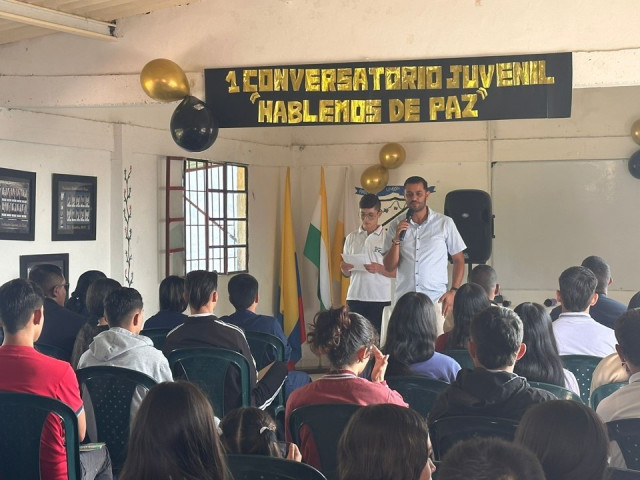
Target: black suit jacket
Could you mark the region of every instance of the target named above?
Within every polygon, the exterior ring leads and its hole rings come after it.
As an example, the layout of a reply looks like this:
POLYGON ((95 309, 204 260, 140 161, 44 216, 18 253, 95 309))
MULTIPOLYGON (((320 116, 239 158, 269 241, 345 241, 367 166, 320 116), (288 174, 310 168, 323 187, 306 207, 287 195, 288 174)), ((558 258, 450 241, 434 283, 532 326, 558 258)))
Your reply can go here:
POLYGON ((53 299, 45 298, 44 307, 44 322, 42 332, 37 342, 58 347, 64 350, 67 354, 67 361, 70 360, 75 340, 78 332, 87 320, 83 317, 57 304, 53 299))

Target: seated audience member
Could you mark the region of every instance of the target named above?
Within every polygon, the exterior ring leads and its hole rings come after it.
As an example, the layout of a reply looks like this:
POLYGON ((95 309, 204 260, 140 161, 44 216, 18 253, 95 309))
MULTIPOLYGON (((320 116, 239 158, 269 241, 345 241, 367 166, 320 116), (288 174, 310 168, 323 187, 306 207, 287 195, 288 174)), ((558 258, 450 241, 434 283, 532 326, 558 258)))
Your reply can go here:
POLYGON ((488 295, 480 285, 472 283, 468 283, 461 286, 456 293, 453 314, 453 329, 439 336, 436 341, 434 349, 438 352, 443 352, 452 349, 467 349, 467 344, 470 337, 469 331, 472 318, 477 314, 483 311, 491 305, 488 295))
POLYGON ((174 328, 181 324, 186 320, 187 316, 183 314, 187 307, 187 303, 184 297, 184 278, 175 275, 171 275, 162 280, 159 287, 159 299, 160 311, 145 321, 145 328, 174 328))
POLYGON ((553 330, 560 355, 572 355, 576 354, 603 357, 615 352, 615 336, 613 330, 598 323, 590 317, 589 312, 590 306, 596 302, 598 295, 595 291, 597 283, 595 275, 585 267, 579 266, 566 269, 559 277, 559 289, 557 293, 557 298, 562 304, 562 312, 558 318, 553 324, 553 330))
POLYGON ((205 395, 193 384, 182 381, 160 384, 152 388, 144 399, 134 422, 129 441, 127 457, 123 468, 119 476, 119 480, 140 480, 144 479, 165 480, 191 479, 204 480, 225 480, 227 471, 224 453, 215 425, 213 409, 205 395))
MULTIPOLYGON (((596 302, 591 307, 589 311, 590 316, 597 322, 612 329, 613 329, 615 321, 626 309, 624 304, 608 297, 608 287, 612 282, 610 267, 601 257, 595 256, 589 256, 583 260, 581 266, 587 268, 592 271, 597 279, 597 285, 595 290, 598 295, 596 302)), ((562 306, 560 305, 551 310, 551 318, 555 321, 562 312, 562 306)))
MULTIPOLYGON (((209 272, 202 270, 196 270, 188 273, 185 279, 185 293, 191 313, 185 322, 168 333, 164 348, 165 356, 175 349, 197 347, 218 347, 235 351, 243 355, 249 363, 252 405, 262 409, 270 405, 280 390, 287 375, 286 364, 275 361, 258 382, 255 363, 243 332, 239 327, 219 321, 213 313, 218 300, 217 285, 218 276, 216 272, 209 272)), ((236 369, 230 369, 225 386, 225 408, 229 410, 241 406, 241 391, 240 376, 236 369)))
POLYGON ((499 291, 499 285, 496 271, 490 266, 485 264, 481 264, 473 268, 469 275, 469 282, 480 285, 484 289, 488 296, 490 301, 495 304, 494 300, 499 291))
MULTIPOLYGON (((35 394, 56 399, 66 404, 77 413, 78 421, 78 435, 80 440, 84 439, 86 428, 85 413, 76 377, 69 363, 46 356, 36 351, 33 346, 42 332, 45 316, 43 312, 44 295, 40 287, 32 281, 18 279, 5 283, 0 289, 0 317, 4 334, 4 342, 0 349, 0 391, 35 394)), ((42 445, 40 455, 41 479, 46 480, 67 480, 67 470, 64 431, 60 420, 50 416, 45 423, 42 436, 42 445)), ((106 448, 81 453, 80 457, 83 479, 111 479, 111 464, 106 448)))
MULTIPOLYGON (((438 480, 545 480, 544 471, 538 459, 528 450, 505 440, 497 438, 475 438, 457 443, 446 453, 438 469, 438 480)), ((546 477, 546 480, 557 480, 553 477, 546 477)))
POLYGON ((89 286, 96 280, 106 278, 106 276, 103 272, 96 270, 89 270, 80 275, 75 289, 71 294, 65 305, 66 308, 87 318, 90 316, 86 303, 86 297, 89 286))
MULTIPOLYGON (((623 387, 601 401, 597 407, 597 413, 604 422, 632 418, 640 418, 640 309, 633 309, 626 312, 616 320, 615 333, 617 340, 616 350, 620 360, 629 374, 629 385, 623 387)), ((617 445, 612 445, 612 451, 611 466, 621 468, 627 468, 617 445)))
MULTIPOLYGON (((219 320, 236 326, 245 331, 250 331, 266 333, 276 336, 281 340, 285 348, 285 362, 289 362, 292 350, 280 324, 274 317, 255 313, 259 302, 258 289, 258 281, 250 274, 242 273, 232 277, 228 284, 229 300, 235 309, 235 313, 220 318, 219 320)), ((285 387, 286 399, 293 390, 311 382, 310 376, 306 373, 293 370, 288 372, 285 387)), ((257 368, 261 369, 275 360, 273 352, 267 352, 264 358, 256 358, 257 368)))
POLYGON ((431 459, 433 454, 426 421, 412 409, 390 404, 380 404, 362 407, 351 417, 338 443, 338 471, 340 480, 429 480, 436 468, 431 459))
MULTIPOLYGON (((104 310, 109 329, 97 335, 87 350, 81 357, 78 363, 78 368, 94 366, 113 366, 138 371, 147 375, 157 382, 172 381, 172 376, 168 361, 161 351, 154 348, 152 341, 147 336, 138 335, 144 324, 143 313, 143 302, 138 290, 122 287, 111 292, 104 300, 104 310)), ((133 398, 130 415, 134 418, 143 395, 143 391, 137 391, 133 398)))
POLYGON ((618 354, 615 353, 603 358, 598 364, 592 375, 590 392, 592 392, 599 387, 606 384, 622 382, 628 382, 629 378, 629 374, 625 367, 625 365, 621 363, 618 354))
POLYGON ((104 299, 114 290, 121 288, 120 283, 115 280, 107 278, 102 278, 93 282, 87 291, 86 298, 86 303, 89 314, 89 321, 83 325, 76 337, 71 358, 71 364, 74 369, 77 369, 78 362, 83 353, 87 351, 95 336, 109 328, 104 315, 104 299))
POLYGON ((422 375, 449 383, 455 380, 457 374, 461 367, 454 359, 434 351, 434 345, 437 333, 436 314, 432 301, 427 295, 417 292, 407 292, 397 302, 389 320, 385 345, 383 351, 389 355, 389 364, 387 370, 387 376, 398 375, 422 375))
POLYGON ((550 316, 542 305, 527 302, 519 305, 514 310, 523 322, 523 342, 526 346, 526 354, 515 364, 514 373, 524 377, 529 381, 556 385, 567 388, 580 396, 579 385, 573 373, 564 368, 558 353, 550 316))
POLYGON ((245 407, 233 410, 225 415, 220 424, 221 438, 226 453, 231 454, 259 455, 275 457, 298 461, 302 459, 299 449, 294 443, 286 444, 286 452, 281 451, 280 446, 286 442, 278 442, 276 434, 276 425, 273 419, 264 411, 254 407, 245 407))
MULTIPOLYGON (((296 390, 290 396, 286 405, 285 419, 286 437, 289 442, 292 438, 289 429, 289 418, 292 411, 302 406, 326 403, 343 403, 365 405, 383 403, 391 403, 405 407, 408 406, 399 393, 387 387, 384 378, 389 356, 383 355, 376 346, 378 339, 377 330, 368 320, 359 314, 350 311, 345 307, 318 312, 315 317, 307 340, 314 353, 327 355, 330 365, 330 373, 313 382, 296 390), (375 359, 370 381, 359 376, 363 371, 372 355, 375 359)), ((318 455, 309 432, 303 429, 300 436, 301 440, 300 448, 305 462, 317 468, 320 466, 318 455)))
POLYGON ((514 365, 525 353, 527 347, 522 343, 523 333, 522 320, 512 311, 503 307, 492 306, 473 318, 471 325, 471 338, 467 346, 475 366, 474 370, 462 369, 454 382, 441 393, 436 400, 429 415, 429 424, 440 418, 449 416, 480 415, 518 420, 531 405, 555 398, 551 393, 529 386, 526 379, 513 373, 514 365))
POLYGON ((64 308, 68 285, 60 268, 49 263, 35 266, 29 273, 29 279, 39 285, 45 295, 44 308, 44 313, 47 319, 39 339, 39 343, 55 346, 63 350, 66 354, 66 361, 70 359, 77 333, 86 321, 85 317, 64 308))
POLYGON ((592 409, 582 403, 569 400, 555 400, 531 407, 523 417, 516 431, 514 442, 532 451, 540 461, 547 479, 560 480, 602 480, 607 466, 608 456, 608 437, 606 428, 592 409))
POLYGON ((629 302, 628 307, 629 310, 637 308, 640 308, 640 292, 637 292, 637 293, 633 295, 629 302))

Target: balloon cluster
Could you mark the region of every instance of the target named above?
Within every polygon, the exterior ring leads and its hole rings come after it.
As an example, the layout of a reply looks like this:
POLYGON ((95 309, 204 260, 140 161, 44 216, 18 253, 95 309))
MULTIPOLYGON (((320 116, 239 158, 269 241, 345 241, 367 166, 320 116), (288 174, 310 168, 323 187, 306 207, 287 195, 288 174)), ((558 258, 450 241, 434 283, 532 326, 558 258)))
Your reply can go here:
POLYGON ((379 164, 371 166, 364 170, 361 176, 361 184, 365 191, 369 193, 377 194, 387 186, 389 178, 389 174, 388 170, 397 168, 404 163, 406 157, 406 153, 403 147, 397 143, 388 143, 382 147, 379 153, 379 164))
POLYGON ((140 78, 141 85, 146 94, 153 99, 163 102, 170 102, 182 100, 172 115, 170 123, 171 134, 176 144, 187 151, 194 152, 200 152, 209 148, 216 140, 218 133, 218 123, 211 109, 202 101, 195 97, 190 95, 190 88, 184 71, 175 63, 171 60, 160 58, 148 62, 141 71, 140 78))

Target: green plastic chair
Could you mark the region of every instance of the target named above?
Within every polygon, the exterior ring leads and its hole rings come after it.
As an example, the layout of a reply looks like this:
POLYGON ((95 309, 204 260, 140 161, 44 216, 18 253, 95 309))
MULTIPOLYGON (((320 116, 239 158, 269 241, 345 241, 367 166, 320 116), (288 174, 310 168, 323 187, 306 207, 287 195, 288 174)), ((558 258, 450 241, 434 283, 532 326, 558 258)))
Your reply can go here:
POLYGON ((308 428, 316 446, 319 456, 321 466, 320 471, 326 476, 327 480, 338 480, 337 463, 337 447, 338 441, 351 416, 362 406, 351 404, 317 404, 300 407, 292 411, 289 418, 289 428, 293 442, 302 448, 302 443, 300 432, 303 427, 308 428))
POLYGON ((561 358, 564 367, 574 374, 578 382, 580 389, 580 396, 584 404, 589 405, 590 388, 593 372, 602 359, 601 357, 582 355, 562 355, 561 358))
POLYGON ((613 383, 605 384, 598 387, 591 393, 589 401, 591 406, 594 411, 597 407, 602 400, 610 395, 619 389, 628 384, 628 382, 615 382, 613 383))
POLYGON ((634 470, 623 469, 608 467, 604 478, 607 480, 640 480, 640 471, 634 470))
POLYGON ((240 353, 227 349, 211 347, 180 348, 169 353, 168 359, 174 374, 199 386, 208 397, 217 416, 221 418, 229 411, 238 407, 251 405, 250 396, 251 389, 249 367, 247 359, 240 353), (237 375, 239 371, 242 388, 241 396, 234 405, 226 405, 224 392, 228 374, 237 375))
POLYGON ((39 352, 47 356, 57 359, 69 362, 69 355, 66 351, 59 347, 52 345, 38 343, 34 343, 34 348, 39 352))
POLYGON ((55 399, 26 393, 20 393, 0 392, 0 465, 0 478, 9 479, 37 480, 41 478, 39 457, 40 453, 40 438, 46 418, 52 411, 61 419, 65 434, 68 480, 81 480, 81 473, 79 457, 78 424, 76 415, 69 406, 55 399))
POLYGON ((630 419, 625 419, 607 422, 606 424, 610 441, 616 441, 621 451, 627 468, 634 470, 640 470, 640 418, 634 418, 630 419))
POLYGON ((91 442, 104 442, 107 446, 111 458, 113 474, 117 474, 121 469, 127 456, 127 445, 130 433, 131 413, 131 402, 135 393, 140 389, 145 393, 158 383, 154 379, 140 372, 124 368, 109 366, 94 366, 77 369, 76 374, 83 393, 87 415, 87 424, 91 425, 95 420, 96 432, 96 438, 91 438, 91 442))
POLYGON ((284 362, 284 356, 285 348, 283 343, 277 336, 263 332, 249 331, 244 331, 247 342, 256 363, 256 368, 260 370, 275 360, 284 362))
POLYGON ((399 392, 410 407, 419 413, 426 419, 438 395, 450 385, 445 382, 424 376, 393 376, 385 379, 389 387, 399 392))
MULTIPOLYGON (((253 357, 256 363, 257 370, 260 370, 275 360, 285 362, 285 347, 282 341, 276 336, 268 333, 252 331, 245 331, 245 336, 253 357)), ((267 410, 272 414, 274 418, 284 414, 285 406, 284 387, 280 389, 277 397, 274 402, 270 404, 267 410)))
POLYGON ((153 341, 154 347, 159 350, 163 350, 166 340, 167 334, 172 330, 169 328, 150 328, 141 330, 140 334, 145 336, 149 338, 153 341))
POLYGON ((558 399, 563 400, 569 400, 576 401, 582 403, 582 398, 578 395, 572 391, 564 387, 552 384, 542 382, 538 382, 528 381, 530 386, 544 390, 554 394, 558 399))
POLYGON ((452 416, 438 419, 430 425, 430 435, 432 442, 436 460, 441 460, 448 450, 456 443, 463 440, 479 437, 497 437, 512 441, 519 422, 515 420, 502 418, 482 416, 452 416))
POLYGON ((232 454, 227 456, 227 462, 228 468, 232 475, 234 480, 253 480, 257 479, 264 480, 326 480, 326 477, 319 471, 313 467, 300 462, 273 457, 258 455, 236 455, 232 454))
POLYGON ((454 359, 459 363, 461 367, 473 370, 475 367, 471 356, 467 349, 453 349, 449 350, 446 350, 442 353, 454 359))

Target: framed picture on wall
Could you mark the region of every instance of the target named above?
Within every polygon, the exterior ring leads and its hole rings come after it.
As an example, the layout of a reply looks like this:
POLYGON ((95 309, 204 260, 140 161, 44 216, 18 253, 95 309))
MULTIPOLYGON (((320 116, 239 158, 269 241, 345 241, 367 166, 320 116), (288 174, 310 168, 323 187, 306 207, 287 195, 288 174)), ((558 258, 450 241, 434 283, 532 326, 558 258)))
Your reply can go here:
MULTIPOLYGON (((19 266, 20 278, 27 279, 31 269, 38 265, 45 264, 51 264, 59 267, 62 271, 65 279, 69 282, 69 253, 60 253, 57 254, 20 255, 19 259, 19 266)), ((67 297, 70 290, 67 288, 67 297)))
POLYGON ((35 210, 35 197, 36 173, 9 169, 0 168, 0 240, 34 240, 35 210))
POLYGON ((96 219, 97 177, 57 174, 53 174, 52 195, 52 241, 87 240, 96 240, 96 219))

